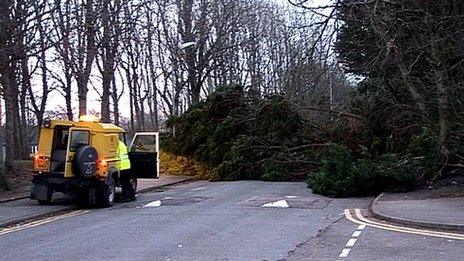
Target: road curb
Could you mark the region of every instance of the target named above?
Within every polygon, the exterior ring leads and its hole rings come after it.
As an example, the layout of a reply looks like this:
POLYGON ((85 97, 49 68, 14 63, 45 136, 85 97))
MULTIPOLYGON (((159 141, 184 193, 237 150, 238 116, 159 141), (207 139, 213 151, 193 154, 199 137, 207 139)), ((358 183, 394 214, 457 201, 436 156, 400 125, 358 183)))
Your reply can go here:
POLYGON ((161 185, 150 187, 148 187, 137 191, 137 193, 143 193, 148 192, 152 190, 157 188, 161 188, 167 186, 174 185, 182 183, 190 182, 191 181, 195 179, 192 177, 188 177, 190 178, 185 178, 183 179, 170 182, 161 185))
POLYGON ((386 221, 405 225, 410 226, 421 228, 444 230, 464 232, 464 226, 462 225, 450 223, 443 223, 423 221, 397 217, 384 213, 379 210, 378 203, 384 195, 384 193, 382 193, 374 199, 371 203, 369 207, 369 211, 372 216, 378 219, 386 221))
POLYGON ((35 214, 8 221, 1 223, 0 224, 0 229, 2 229, 13 226, 23 223, 31 221, 33 221, 49 217, 60 215, 76 209, 75 207, 66 207, 68 208, 64 208, 46 212, 45 213, 35 214))
POLYGON ((11 197, 13 198, 4 199, 0 199, 0 204, 3 203, 5 203, 17 200, 25 199, 31 197, 28 195, 24 195, 26 196, 11 197))
MULTIPOLYGON (((70 207, 66 207, 43 213, 38 214, 34 214, 0 223, 0 229, 13 226, 22 223, 36 220, 44 218, 58 215, 66 213, 69 211, 76 210, 76 206, 72 206, 70 207)), ((191 181, 195 178, 191 177, 174 181, 159 185, 156 185, 139 190, 137 193, 143 193, 148 192, 155 189, 164 187, 177 184, 184 183, 191 181)), ((24 196, 22 197, 18 197, 4 200, 0 201, 0 203, 4 203, 22 199, 29 198, 29 196, 24 196)))

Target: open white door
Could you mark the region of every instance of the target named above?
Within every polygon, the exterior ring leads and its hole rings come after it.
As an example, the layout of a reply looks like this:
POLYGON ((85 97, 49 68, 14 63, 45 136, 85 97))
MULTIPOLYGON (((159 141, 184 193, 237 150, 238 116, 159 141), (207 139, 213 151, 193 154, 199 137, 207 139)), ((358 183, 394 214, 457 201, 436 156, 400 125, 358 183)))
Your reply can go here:
POLYGON ((135 135, 130 145, 129 150, 129 158, 131 162, 131 171, 134 176, 138 178, 159 178, 159 132, 139 132, 135 134, 135 135))

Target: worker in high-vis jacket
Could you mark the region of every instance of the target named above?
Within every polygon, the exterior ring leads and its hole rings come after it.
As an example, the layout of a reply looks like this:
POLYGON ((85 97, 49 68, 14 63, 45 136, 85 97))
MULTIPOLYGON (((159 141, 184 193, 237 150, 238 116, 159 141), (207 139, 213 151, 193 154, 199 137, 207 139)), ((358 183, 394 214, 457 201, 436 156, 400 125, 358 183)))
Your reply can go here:
POLYGON ((131 168, 130 160, 129 159, 127 146, 125 145, 123 141, 119 140, 118 149, 118 157, 120 161, 119 162, 119 169, 121 172, 125 170, 127 170, 131 168))
POLYGON ((122 198, 121 200, 126 202, 135 200, 136 194, 137 181, 133 174, 130 172, 131 165, 129 157, 128 152, 127 146, 125 145, 123 141, 119 140, 118 148, 119 168, 120 174, 120 178, 122 193, 122 198))

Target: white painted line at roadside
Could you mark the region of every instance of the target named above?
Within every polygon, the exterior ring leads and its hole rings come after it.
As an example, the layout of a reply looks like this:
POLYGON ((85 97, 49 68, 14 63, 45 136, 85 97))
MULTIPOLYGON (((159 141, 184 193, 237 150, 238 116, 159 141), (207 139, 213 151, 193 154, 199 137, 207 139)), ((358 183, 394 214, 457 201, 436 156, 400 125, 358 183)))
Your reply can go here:
POLYGON ((352 237, 356 238, 360 236, 361 232, 362 231, 355 231, 354 233, 353 231, 352 237))
POLYGON ((160 200, 156 200, 156 201, 151 202, 142 206, 142 208, 153 207, 159 207, 161 206, 161 202, 160 200))
POLYGON ((362 224, 360 225, 359 225, 357 229, 360 230, 361 230, 365 229, 366 225, 362 224))
POLYGON ((281 200, 277 201, 268 203, 262 205, 262 207, 271 207, 284 208, 288 208, 289 206, 288 202, 285 200, 281 200))
POLYGON ((353 247, 355 244, 357 240, 358 239, 352 238, 351 239, 350 238, 346 244, 346 247, 353 247))
POLYGON ((203 190, 207 188, 205 187, 200 187, 192 189, 192 191, 194 191, 203 190))
POLYGON ((344 258, 348 257, 349 254, 351 250, 352 249, 346 248, 345 247, 339 255, 340 258, 344 258))

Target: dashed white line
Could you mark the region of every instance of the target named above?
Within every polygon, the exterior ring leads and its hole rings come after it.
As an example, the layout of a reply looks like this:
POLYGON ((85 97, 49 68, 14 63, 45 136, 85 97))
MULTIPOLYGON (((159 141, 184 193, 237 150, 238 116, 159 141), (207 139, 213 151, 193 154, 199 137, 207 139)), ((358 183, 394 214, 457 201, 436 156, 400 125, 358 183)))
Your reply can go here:
POLYGON ((348 257, 349 253, 350 253, 351 249, 347 248, 344 248, 340 254, 339 256, 340 258, 344 258, 348 257))
POLYGON ((357 238, 361 235, 362 231, 362 230, 366 228, 366 225, 362 224, 357 227, 357 230, 352 233, 351 237, 347 242, 345 245, 345 246, 339 255, 339 258, 347 258, 351 250, 354 246, 357 241, 357 238))
POLYGON ((352 238, 351 239, 350 238, 346 244, 346 247, 353 247, 355 244, 357 240, 358 239, 352 238))

